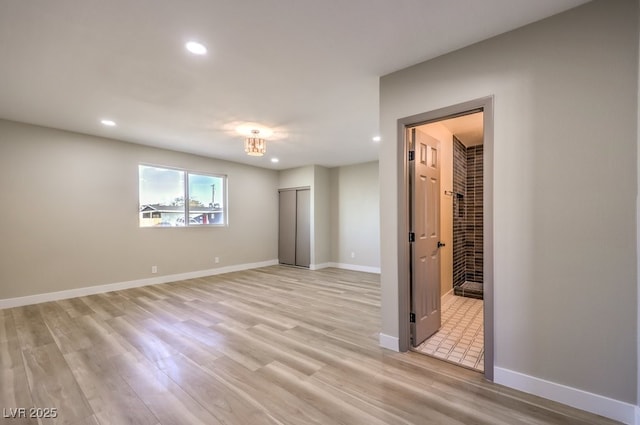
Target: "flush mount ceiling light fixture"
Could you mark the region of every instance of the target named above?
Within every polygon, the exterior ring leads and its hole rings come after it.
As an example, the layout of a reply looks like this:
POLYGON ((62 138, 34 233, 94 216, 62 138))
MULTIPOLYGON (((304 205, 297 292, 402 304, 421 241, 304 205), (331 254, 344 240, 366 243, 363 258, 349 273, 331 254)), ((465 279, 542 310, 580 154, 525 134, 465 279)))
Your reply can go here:
POLYGON ((251 137, 255 134, 254 131, 258 131, 261 137, 265 139, 273 140, 279 137, 278 136, 273 129, 262 124, 254 122, 233 122, 235 123, 230 123, 226 126, 230 133, 238 134, 245 137, 251 137))
POLYGON ((266 151, 266 140, 259 137, 260 131, 255 129, 251 131, 251 137, 247 137, 245 140, 245 151, 248 155, 253 156, 263 156, 266 151))

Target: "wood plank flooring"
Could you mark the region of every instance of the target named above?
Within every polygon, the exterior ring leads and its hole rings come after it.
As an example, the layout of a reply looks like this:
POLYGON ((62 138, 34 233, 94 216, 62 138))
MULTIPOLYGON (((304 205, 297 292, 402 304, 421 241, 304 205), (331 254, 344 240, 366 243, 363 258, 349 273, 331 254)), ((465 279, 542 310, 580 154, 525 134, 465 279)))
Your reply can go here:
POLYGON ((0 421, 4 424, 272 424, 511 424, 611 424, 615 422, 487 382, 480 374, 416 353, 393 353, 377 346, 380 326, 380 288, 378 275, 333 269, 315 271, 275 266, 259 269, 9 309, 0 310, 0 421), (33 407, 57 409, 57 418, 8 418, 13 409, 33 407))

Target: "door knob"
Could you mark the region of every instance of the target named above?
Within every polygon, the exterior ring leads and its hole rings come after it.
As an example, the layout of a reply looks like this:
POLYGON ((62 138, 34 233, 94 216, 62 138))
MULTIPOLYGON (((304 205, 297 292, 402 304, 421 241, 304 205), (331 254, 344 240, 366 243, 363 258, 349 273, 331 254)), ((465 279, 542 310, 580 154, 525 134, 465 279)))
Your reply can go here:
POLYGON ((437 247, 440 248, 445 246, 445 243, 443 243, 439 241, 438 240, 437 247))

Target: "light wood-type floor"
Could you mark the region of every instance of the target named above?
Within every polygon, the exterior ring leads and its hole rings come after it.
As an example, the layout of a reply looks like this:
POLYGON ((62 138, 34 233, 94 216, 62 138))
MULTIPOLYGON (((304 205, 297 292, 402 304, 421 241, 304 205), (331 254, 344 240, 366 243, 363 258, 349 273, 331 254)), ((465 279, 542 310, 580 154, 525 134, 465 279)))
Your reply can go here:
POLYGON ((277 266, 10 309, 0 311, 0 424, 38 423, 36 419, 9 419, 13 408, 57 408, 57 419, 41 420, 43 424, 281 424, 491 424, 611 424, 608 420, 486 382, 480 374, 415 352, 395 353, 378 347, 380 324, 380 291, 378 275, 332 269, 313 271, 277 266))

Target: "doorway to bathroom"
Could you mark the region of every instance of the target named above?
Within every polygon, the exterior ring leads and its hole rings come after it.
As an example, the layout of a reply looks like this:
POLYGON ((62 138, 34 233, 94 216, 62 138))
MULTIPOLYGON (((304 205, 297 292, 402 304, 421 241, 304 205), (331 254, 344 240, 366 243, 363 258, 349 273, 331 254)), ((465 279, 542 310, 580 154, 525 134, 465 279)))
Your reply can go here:
POLYGON ((484 98, 475 101, 399 120, 399 129, 407 155, 403 170, 405 174, 406 214, 401 222, 409 232, 409 243, 399 252, 409 270, 407 303, 409 320, 407 332, 409 349, 484 373, 488 380, 493 378, 492 229, 492 177, 492 98, 484 98))
POLYGON ((434 298, 440 297, 440 322, 437 328, 428 332, 429 336, 413 348, 417 351, 479 371, 484 371, 483 279, 483 112, 480 111, 415 127, 416 140, 429 140, 439 147, 439 171, 440 189, 439 200, 440 278, 439 292, 434 294, 434 298))

